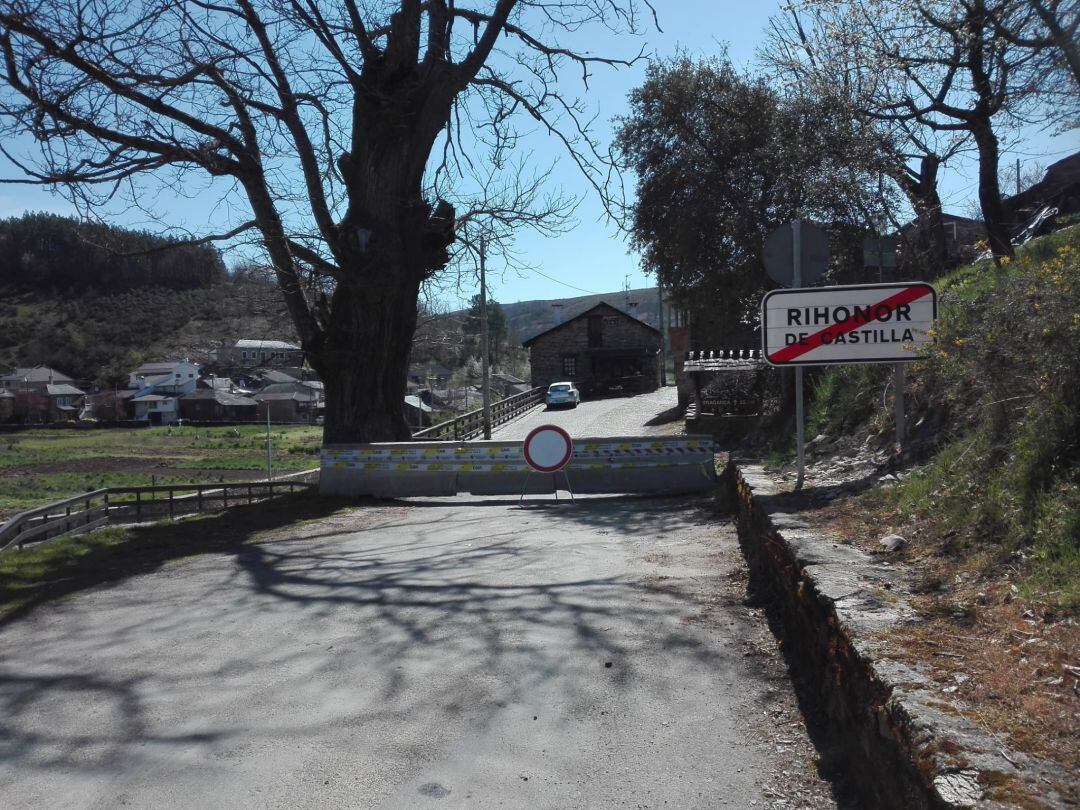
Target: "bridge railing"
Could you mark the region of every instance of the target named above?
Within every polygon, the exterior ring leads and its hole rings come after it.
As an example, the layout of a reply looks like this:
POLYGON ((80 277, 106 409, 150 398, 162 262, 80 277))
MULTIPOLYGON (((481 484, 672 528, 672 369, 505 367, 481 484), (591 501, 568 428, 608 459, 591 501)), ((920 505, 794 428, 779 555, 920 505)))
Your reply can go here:
POLYGON ((686 352, 683 362, 683 371, 689 372, 698 371, 722 371, 751 369, 763 366, 765 362, 760 349, 745 349, 696 350, 686 352))
MULTIPOLYGON (((413 434, 413 440, 421 441, 438 441, 442 440, 461 441, 474 438, 483 434, 483 409, 476 409, 413 434)), ((511 420, 542 403, 545 388, 537 387, 490 404, 492 428, 511 420)))
POLYGON ((293 492, 316 488, 320 470, 314 469, 283 476, 270 480, 197 484, 182 484, 105 488, 91 491, 19 513, 0 526, 0 551, 66 536, 86 533, 110 524, 127 524, 183 517, 253 503, 293 492))

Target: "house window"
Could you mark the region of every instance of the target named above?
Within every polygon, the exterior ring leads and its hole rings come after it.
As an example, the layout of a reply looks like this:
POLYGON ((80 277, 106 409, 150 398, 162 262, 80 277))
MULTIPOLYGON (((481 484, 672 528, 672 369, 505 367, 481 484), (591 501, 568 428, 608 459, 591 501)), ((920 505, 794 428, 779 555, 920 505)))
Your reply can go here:
POLYGON ((570 356, 563 356, 562 361, 562 372, 565 377, 572 380, 576 375, 576 356, 570 356))
POLYGON ((588 348, 598 348, 603 346, 603 316, 590 316, 588 319, 588 348))
POLYGON ((242 359, 247 360, 248 358, 248 352, 246 351, 242 351, 242 359))

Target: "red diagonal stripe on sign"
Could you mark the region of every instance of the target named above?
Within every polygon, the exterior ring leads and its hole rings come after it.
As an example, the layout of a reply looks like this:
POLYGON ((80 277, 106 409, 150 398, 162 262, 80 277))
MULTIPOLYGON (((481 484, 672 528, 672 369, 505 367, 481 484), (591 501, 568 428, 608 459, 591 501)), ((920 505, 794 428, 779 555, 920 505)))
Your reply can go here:
MULTIPOLYGON (((877 318, 869 322, 851 318, 847 323, 831 325, 806 338, 804 342, 785 347, 769 355, 769 359, 776 363, 788 362, 823 345, 825 337, 833 338, 842 335, 881 320, 877 318)), ((883 305, 889 308, 890 313, 901 305, 910 303, 933 293, 932 288, 920 285, 905 289, 882 301, 871 305, 875 310, 883 305)))

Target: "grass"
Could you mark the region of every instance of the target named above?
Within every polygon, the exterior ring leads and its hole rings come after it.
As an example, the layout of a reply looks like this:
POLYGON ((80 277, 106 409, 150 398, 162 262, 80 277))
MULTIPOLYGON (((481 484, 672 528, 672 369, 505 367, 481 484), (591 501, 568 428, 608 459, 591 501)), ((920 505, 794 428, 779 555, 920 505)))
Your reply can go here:
POLYGON ((286 496, 255 505, 235 507, 225 512, 174 522, 167 521, 150 526, 106 528, 84 536, 63 538, 0 554, 0 627, 45 602, 65 597, 86 589, 121 580, 136 574, 156 571, 168 562, 207 553, 226 552, 252 542, 290 536, 281 532, 282 527, 295 528, 303 523, 322 519, 356 505, 331 498, 318 497, 306 493, 286 496))
MULTIPOLYGON (((0 435, 0 515, 33 507, 93 489, 109 486, 133 486, 157 483, 197 483, 229 478, 264 477, 266 466, 265 427, 253 425, 233 428, 201 428, 183 427, 134 429, 32 430, 0 435)), ((271 428, 274 472, 293 472, 317 466, 323 428, 312 426, 280 426, 271 428)))
MULTIPOLYGON (((1074 613, 1080 606, 1080 376, 1080 225, 1034 241, 1018 251, 1017 259, 999 266, 986 262, 959 269, 938 282, 939 308, 935 347, 927 358, 911 366, 906 393, 911 457, 924 465, 897 487, 881 495, 905 522, 923 523, 944 554, 979 560, 983 572, 1006 571, 1026 596, 1074 613)), ((850 434, 857 430, 876 432, 887 426, 887 367, 853 366, 830 368, 813 383, 807 433, 850 434)))

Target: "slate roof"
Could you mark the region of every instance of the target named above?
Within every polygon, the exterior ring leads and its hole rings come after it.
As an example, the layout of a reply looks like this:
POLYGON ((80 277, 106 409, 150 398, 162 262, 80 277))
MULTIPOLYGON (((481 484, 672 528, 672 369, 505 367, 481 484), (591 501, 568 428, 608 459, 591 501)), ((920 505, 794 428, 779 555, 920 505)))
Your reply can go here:
POLYGON ((262 389, 259 393, 260 395, 267 394, 271 395, 288 394, 296 394, 301 401, 315 400, 319 398, 319 394, 315 387, 310 384, 301 383, 296 381, 285 383, 277 383, 269 385, 262 389))
POLYGON ((9 373, 0 376, 0 380, 21 382, 25 379, 26 383, 48 383, 51 375, 52 383, 73 383, 74 379, 50 367, 40 365, 31 368, 25 367, 12 369, 9 373))
POLYGON ((539 338, 565 326, 574 321, 587 316, 599 309, 606 309, 637 323, 658 335, 662 334, 659 330, 640 319, 606 302, 602 301, 564 320, 560 323, 544 330, 523 341, 522 346, 527 348, 539 338))
POLYGON ((64 383, 60 384, 46 384, 46 393, 51 396, 59 396, 68 395, 85 396, 85 392, 69 384, 64 383))
POLYGON ((267 393, 266 391, 255 394, 253 398, 257 401, 281 401, 294 400, 298 402, 315 402, 317 398, 313 391, 311 396, 306 396, 299 392, 288 392, 284 391, 267 393))
POLYGON ((234 348, 238 349, 275 350, 284 350, 299 351, 300 347, 284 341, 275 340, 240 339, 235 342, 234 348))
POLYGON ((145 376, 153 374, 156 375, 173 374, 176 367, 185 361, 173 361, 171 362, 154 362, 144 363, 134 370, 133 374, 145 376))
POLYGON ((252 407, 257 405, 256 401, 248 397, 236 395, 224 390, 216 389, 199 389, 180 398, 185 401, 190 400, 214 400, 224 406, 248 406, 252 407))
POLYGON ((421 412, 430 413, 432 410, 431 406, 424 403, 418 396, 407 396, 403 398, 405 403, 413 408, 420 408, 421 412))

